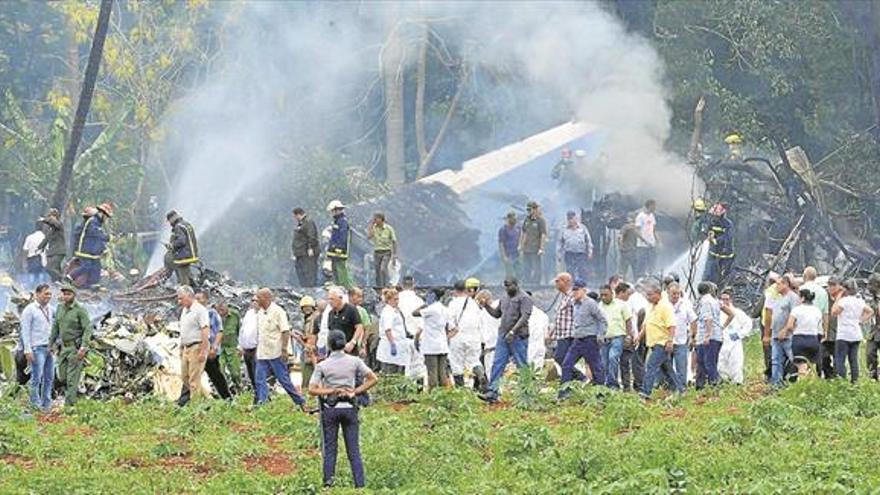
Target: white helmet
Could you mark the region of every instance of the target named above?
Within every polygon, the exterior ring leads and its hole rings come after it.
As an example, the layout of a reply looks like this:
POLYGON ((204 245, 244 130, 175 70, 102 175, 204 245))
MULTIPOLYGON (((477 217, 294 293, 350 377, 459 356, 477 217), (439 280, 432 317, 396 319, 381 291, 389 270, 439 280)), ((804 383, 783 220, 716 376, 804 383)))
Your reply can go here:
POLYGON ((337 200, 333 200, 328 204, 327 209, 328 212, 331 212, 336 209, 343 209, 346 207, 345 206, 341 201, 337 200))

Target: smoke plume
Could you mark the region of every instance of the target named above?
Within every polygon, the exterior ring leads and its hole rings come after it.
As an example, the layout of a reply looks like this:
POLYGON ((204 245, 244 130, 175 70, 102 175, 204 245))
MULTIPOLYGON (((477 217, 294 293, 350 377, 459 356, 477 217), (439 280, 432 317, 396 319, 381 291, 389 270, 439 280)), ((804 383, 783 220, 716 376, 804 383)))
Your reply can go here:
POLYGON ((571 118, 593 123, 607 134, 600 159, 581 172, 589 182, 606 191, 618 190, 657 198, 662 208, 679 211, 688 204, 691 177, 681 159, 663 149, 670 130, 670 111, 665 98, 662 62, 647 40, 627 32, 618 19, 595 3, 399 2, 358 3, 262 2, 234 3, 217 2, 209 7, 216 12, 220 50, 203 81, 175 105, 164 123, 169 138, 160 146, 165 169, 177 169, 167 207, 176 209, 195 224, 204 239, 215 228, 236 229, 242 226, 223 225, 223 216, 247 194, 258 196, 263 209, 290 208, 290 198, 260 198, 261 184, 271 181, 282 167, 300 167, 304 164, 286 163, 281 157, 301 147, 339 145, 363 140, 376 125, 363 118, 365 100, 377 86, 383 46, 393 25, 402 30, 407 47, 405 66, 415 65, 417 25, 425 18, 451 49, 465 54, 468 61, 485 71, 516 72, 518 77, 500 80, 480 97, 490 102, 493 92, 519 92, 523 101, 550 101, 554 104, 502 109, 501 126, 507 121, 563 122, 571 118))

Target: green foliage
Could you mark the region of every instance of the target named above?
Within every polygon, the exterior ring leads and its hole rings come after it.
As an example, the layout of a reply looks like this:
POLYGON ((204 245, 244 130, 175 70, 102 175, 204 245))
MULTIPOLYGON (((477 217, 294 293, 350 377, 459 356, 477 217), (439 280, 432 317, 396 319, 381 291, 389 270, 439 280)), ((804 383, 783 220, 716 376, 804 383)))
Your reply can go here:
POLYGON ((544 382, 540 370, 538 370, 531 365, 518 369, 516 376, 516 381, 514 387, 514 398, 513 402, 516 407, 524 410, 541 411, 549 409, 551 402, 553 396, 549 393, 543 393, 542 389, 544 382))
POLYGON ((381 379, 371 393, 374 399, 381 402, 394 403, 409 403, 418 401, 419 396, 417 383, 411 379, 401 375, 383 375, 381 379))
MULTIPOLYGON (((657 400, 644 404, 633 394, 601 393, 594 387, 574 388, 571 399, 540 410, 513 407, 513 402, 487 407, 465 389, 441 389, 420 395, 417 402, 406 404, 389 402, 388 390, 376 389, 377 404, 361 411, 361 447, 367 468, 368 493, 434 494, 477 493, 774 493, 782 486, 798 493, 866 493, 880 484, 873 441, 880 432, 876 419, 880 398, 877 383, 807 380, 772 394, 760 384, 761 348, 758 341, 747 346, 747 363, 752 373, 745 387, 723 387, 714 393, 689 393, 682 399, 668 400, 658 391, 657 400)), ((154 398, 127 405, 121 399, 104 402, 85 400, 53 421, 22 415, 26 400, 21 392, 16 399, 0 399, 0 475, 11 492, 117 493, 121 485, 130 493, 180 492, 319 493, 321 464, 316 417, 299 414, 283 396, 255 410, 246 396, 229 403, 211 400, 182 409, 154 398), (268 474, 261 463, 280 466, 282 460, 293 468, 268 474)), ((350 473, 341 443, 337 489, 344 493, 351 488, 350 473)), ((397 384, 389 378, 382 380, 393 391, 397 384)))
POLYGON ((864 60, 844 11, 837 3, 812 0, 797 2, 769 2, 761 0, 734 2, 712 0, 703 2, 658 1, 654 22, 654 35, 667 66, 670 85, 674 90, 675 127, 685 136, 691 131, 693 107, 701 95, 709 97, 709 106, 704 123, 708 143, 718 143, 726 131, 737 130, 746 136, 750 147, 758 147, 768 134, 802 146, 811 154, 820 156, 828 151, 836 138, 865 127, 871 120, 869 98, 860 81, 864 60))

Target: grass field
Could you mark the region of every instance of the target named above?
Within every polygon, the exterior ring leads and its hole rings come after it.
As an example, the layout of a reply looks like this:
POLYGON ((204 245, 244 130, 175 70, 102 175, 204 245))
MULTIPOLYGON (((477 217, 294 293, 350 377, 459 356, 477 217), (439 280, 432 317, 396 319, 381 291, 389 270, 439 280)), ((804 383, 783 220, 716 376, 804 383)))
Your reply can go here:
MULTIPOLYGON (((509 389, 502 404, 487 407, 466 391, 442 391, 409 404, 382 402, 363 411, 361 437, 369 490, 378 493, 459 494, 532 493, 867 493, 879 488, 880 388, 868 380, 855 385, 808 380, 771 394, 758 379, 761 368, 759 343, 753 338, 748 347, 749 384, 741 387, 726 386, 700 395, 691 391, 683 398, 661 398, 644 405, 634 394, 597 395, 593 389, 581 389, 561 407, 552 400, 553 390, 538 391, 540 383, 527 379, 509 389)), ((45 417, 24 417, 22 400, 0 402, 0 493, 320 493, 321 468, 317 418, 293 412, 292 404, 282 397, 254 411, 243 397, 234 403, 213 402, 181 410, 171 404, 150 400, 135 403, 83 401, 73 410, 45 417)), ((350 470, 341 451, 336 492, 351 491, 350 470)), ((406 395, 387 383, 377 394, 390 398, 406 395)))

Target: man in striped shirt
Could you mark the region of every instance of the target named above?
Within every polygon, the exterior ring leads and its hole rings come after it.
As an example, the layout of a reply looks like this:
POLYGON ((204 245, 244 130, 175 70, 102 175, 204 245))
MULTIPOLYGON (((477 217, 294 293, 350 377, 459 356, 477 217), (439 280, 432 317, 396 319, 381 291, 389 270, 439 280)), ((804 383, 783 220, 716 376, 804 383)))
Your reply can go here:
MULTIPOLYGON (((573 280, 572 275, 566 272, 560 272, 554 280, 556 288, 559 292, 560 299, 558 308, 556 312, 553 336, 555 342, 554 361, 561 367, 569 348, 572 344, 574 323, 573 308, 574 310, 572 288, 573 280)), ((575 368, 573 371, 575 379, 581 381, 585 380, 584 374, 575 368)))

